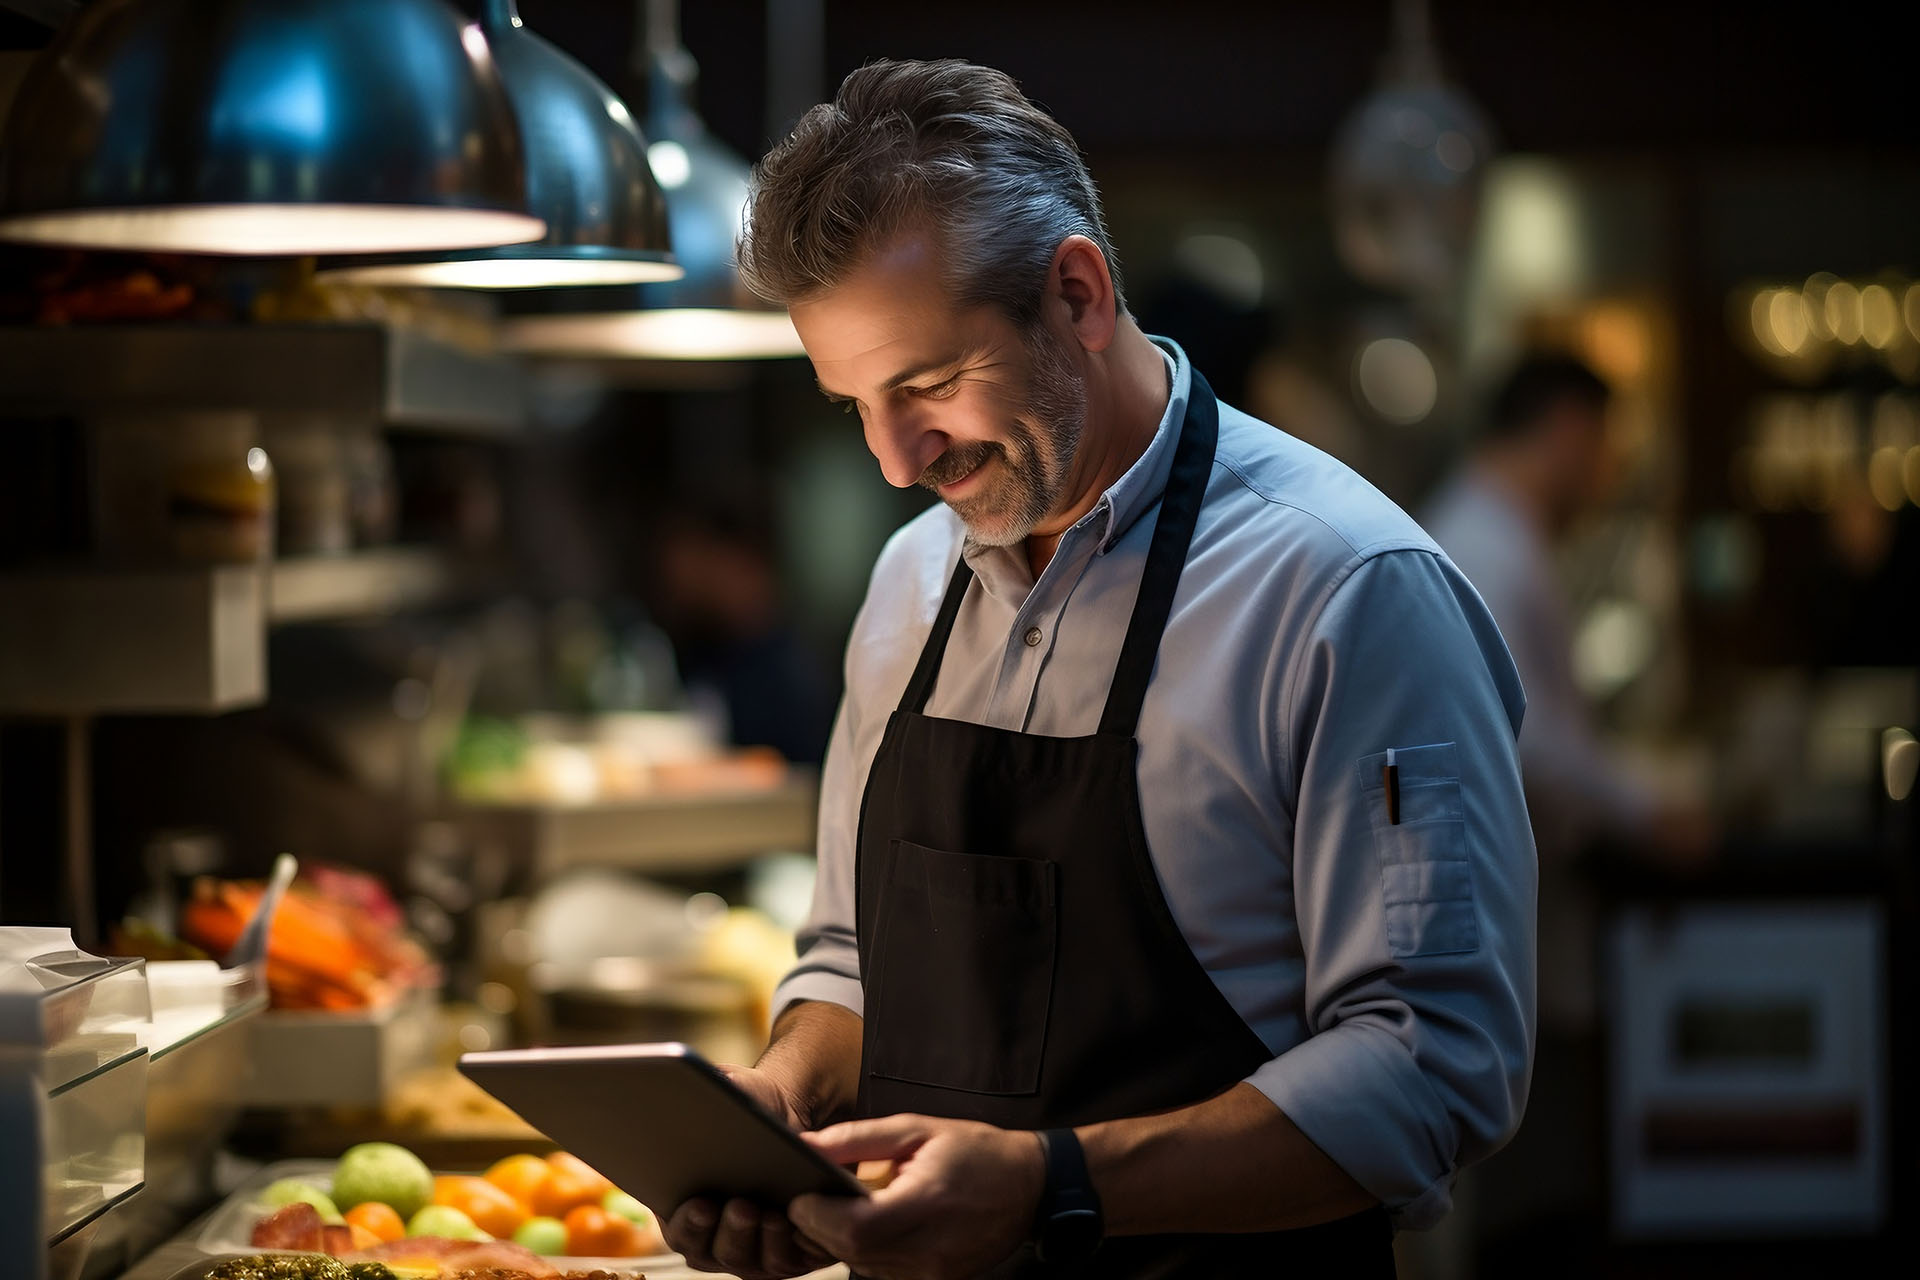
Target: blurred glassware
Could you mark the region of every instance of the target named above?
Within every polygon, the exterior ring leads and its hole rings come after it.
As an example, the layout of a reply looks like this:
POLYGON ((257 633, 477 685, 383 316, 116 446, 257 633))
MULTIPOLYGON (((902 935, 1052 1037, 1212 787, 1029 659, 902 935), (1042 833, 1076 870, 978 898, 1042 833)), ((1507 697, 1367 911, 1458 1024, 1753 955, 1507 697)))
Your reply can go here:
POLYGON ((441 0, 102 0, 81 8, 37 59, 13 103, 0 153, 0 238, 89 247, 255 255, 422 250, 511 243, 539 238, 545 223, 528 212, 519 131, 483 34, 441 0))
POLYGON ((1481 182, 1494 148, 1494 135, 1483 113, 1461 90, 1446 82, 1431 38, 1427 0, 1394 0, 1392 44, 1373 92, 1350 114, 1335 135, 1331 167, 1331 212, 1337 247, 1346 265, 1366 282, 1430 299, 1445 299, 1459 279, 1478 215, 1481 182))
POLYGON ((348 487, 348 515, 352 543, 357 546, 381 546, 392 541, 397 530, 398 502, 391 448, 377 430, 349 432, 342 440, 348 487))
POLYGON ((289 556, 339 554, 349 549, 352 539, 349 511, 349 476, 338 424, 324 415, 289 415, 277 417, 263 424, 279 478, 278 553, 289 556))

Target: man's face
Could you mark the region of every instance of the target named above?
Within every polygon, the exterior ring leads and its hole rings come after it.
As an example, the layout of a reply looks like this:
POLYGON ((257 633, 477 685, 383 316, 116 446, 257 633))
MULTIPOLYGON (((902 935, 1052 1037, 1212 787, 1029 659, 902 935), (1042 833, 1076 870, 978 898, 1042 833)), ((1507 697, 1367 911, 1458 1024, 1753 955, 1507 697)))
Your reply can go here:
POLYGON ((1549 428, 1554 445, 1556 491, 1552 505, 1553 523, 1563 530, 1585 514, 1607 504, 1617 483, 1617 467, 1609 449, 1605 407, 1580 400, 1564 399, 1550 409, 1549 428))
POLYGON ((932 240, 922 234, 899 236, 828 293, 790 307, 823 393, 860 415, 867 443, 889 482, 900 488, 917 483, 933 491, 965 521, 973 541, 990 546, 1019 543, 1062 503, 1086 412, 1085 383, 1068 346, 1040 327, 1029 337, 995 308, 956 309, 946 294, 932 240))

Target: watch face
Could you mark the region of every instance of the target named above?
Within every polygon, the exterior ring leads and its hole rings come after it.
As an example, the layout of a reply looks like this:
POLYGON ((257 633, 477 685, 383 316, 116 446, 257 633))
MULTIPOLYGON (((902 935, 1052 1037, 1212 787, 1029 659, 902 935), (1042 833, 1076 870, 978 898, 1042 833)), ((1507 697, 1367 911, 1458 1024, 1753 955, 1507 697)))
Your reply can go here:
POLYGON ((1050 1262, 1077 1261, 1090 1257, 1101 1241, 1103 1234, 1101 1215, 1096 1209, 1062 1209, 1049 1217, 1042 1231, 1038 1252, 1041 1260, 1050 1262))

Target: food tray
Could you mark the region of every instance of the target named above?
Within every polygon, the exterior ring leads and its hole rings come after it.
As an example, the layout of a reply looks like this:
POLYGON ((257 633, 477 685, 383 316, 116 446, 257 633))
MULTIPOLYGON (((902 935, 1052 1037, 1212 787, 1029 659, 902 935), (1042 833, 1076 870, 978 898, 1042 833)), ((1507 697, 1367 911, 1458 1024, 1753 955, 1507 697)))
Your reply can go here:
POLYGON ((431 993, 417 990, 386 1006, 361 1012, 269 1010, 252 1021, 249 1052, 253 1071, 243 1087, 245 1105, 263 1108, 314 1106, 345 1107, 379 1107, 403 1077, 432 1063, 440 1016, 431 993))
MULTIPOLYGON (((249 1244, 253 1227, 260 1218, 273 1211, 258 1202, 258 1196, 268 1185, 282 1178, 300 1178, 328 1188, 337 1161, 324 1160, 290 1160, 265 1166, 231 1195, 210 1215, 195 1244, 205 1253, 226 1255, 290 1252, 255 1248, 249 1244)), ((645 1272, 650 1280, 655 1280, 659 1272, 684 1272, 684 1259, 675 1253, 618 1258, 591 1258, 542 1255, 547 1262, 561 1271, 602 1269, 618 1273, 645 1272)))

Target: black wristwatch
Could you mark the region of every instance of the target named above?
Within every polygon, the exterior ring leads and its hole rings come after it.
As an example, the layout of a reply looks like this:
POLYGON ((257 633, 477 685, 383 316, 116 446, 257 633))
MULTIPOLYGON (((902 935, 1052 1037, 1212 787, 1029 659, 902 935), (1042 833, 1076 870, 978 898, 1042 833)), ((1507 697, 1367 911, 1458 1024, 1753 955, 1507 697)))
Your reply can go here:
POLYGON ((1082 1148, 1072 1128, 1039 1131, 1045 1163, 1045 1184, 1036 1216, 1034 1239, 1039 1259, 1048 1263, 1072 1263, 1086 1260, 1094 1254, 1104 1236, 1104 1222, 1099 1199, 1089 1177, 1082 1148))

